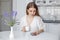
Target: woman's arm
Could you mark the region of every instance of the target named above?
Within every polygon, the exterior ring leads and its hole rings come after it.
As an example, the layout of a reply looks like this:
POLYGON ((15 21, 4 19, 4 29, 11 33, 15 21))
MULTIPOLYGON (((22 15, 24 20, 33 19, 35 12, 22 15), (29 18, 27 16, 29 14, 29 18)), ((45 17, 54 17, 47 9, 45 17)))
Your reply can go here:
POLYGON ((20 29, 21 31, 26 32, 25 25, 25 16, 23 16, 20 20, 20 29))
POLYGON ((32 33, 31 34, 35 36, 45 31, 43 30, 45 29, 42 29, 38 30, 32 33))
POLYGON ((41 18, 37 18, 37 22, 36 20, 37 26, 39 30, 38 30, 34 32, 32 33, 36 35, 37 35, 43 32, 44 32, 44 24, 41 18))

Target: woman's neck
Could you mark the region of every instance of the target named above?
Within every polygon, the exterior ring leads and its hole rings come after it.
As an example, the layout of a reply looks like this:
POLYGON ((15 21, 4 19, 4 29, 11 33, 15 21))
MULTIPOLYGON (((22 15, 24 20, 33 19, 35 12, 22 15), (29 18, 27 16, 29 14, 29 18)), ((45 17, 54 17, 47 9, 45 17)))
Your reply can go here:
POLYGON ((28 16, 29 18, 33 18, 35 16, 29 15, 28 16))

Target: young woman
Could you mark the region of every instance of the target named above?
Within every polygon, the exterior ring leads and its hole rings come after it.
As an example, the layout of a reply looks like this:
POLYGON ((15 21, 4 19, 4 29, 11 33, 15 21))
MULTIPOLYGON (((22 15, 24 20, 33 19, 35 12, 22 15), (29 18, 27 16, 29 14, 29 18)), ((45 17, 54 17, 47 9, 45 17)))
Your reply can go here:
POLYGON ((36 36, 37 35, 43 32, 44 32, 44 28, 43 25, 44 27, 43 22, 39 14, 37 5, 33 2, 31 2, 29 3, 28 4, 26 8, 26 15, 22 17, 20 21, 21 31, 26 32, 31 32, 31 34, 36 36))

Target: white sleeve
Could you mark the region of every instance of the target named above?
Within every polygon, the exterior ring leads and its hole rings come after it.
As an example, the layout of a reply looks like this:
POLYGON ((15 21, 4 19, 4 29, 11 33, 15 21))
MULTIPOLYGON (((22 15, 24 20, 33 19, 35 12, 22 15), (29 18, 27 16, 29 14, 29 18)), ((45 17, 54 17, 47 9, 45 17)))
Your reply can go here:
POLYGON ((40 29, 44 29, 45 27, 45 25, 40 17, 38 18, 37 19, 37 25, 39 29, 40 31, 40 29))
POLYGON ((24 26, 24 20, 23 17, 20 21, 20 29, 21 31, 24 26))

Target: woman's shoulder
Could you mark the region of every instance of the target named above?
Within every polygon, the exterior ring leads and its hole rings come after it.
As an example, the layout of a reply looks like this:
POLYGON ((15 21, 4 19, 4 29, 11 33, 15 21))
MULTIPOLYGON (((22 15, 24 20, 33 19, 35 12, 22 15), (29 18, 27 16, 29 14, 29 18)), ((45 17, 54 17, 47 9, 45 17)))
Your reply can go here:
POLYGON ((41 19, 41 17, 39 16, 35 16, 36 19, 41 19))
POLYGON ((39 16, 35 16, 35 20, 38 21, 42 21, 42 18, 39 16))
POLYGON ((41 17, 39 16, 35 16, 35 21, 38 22, 43 23, 43 21, 41 17))

